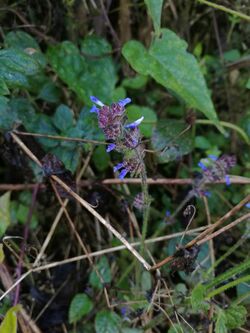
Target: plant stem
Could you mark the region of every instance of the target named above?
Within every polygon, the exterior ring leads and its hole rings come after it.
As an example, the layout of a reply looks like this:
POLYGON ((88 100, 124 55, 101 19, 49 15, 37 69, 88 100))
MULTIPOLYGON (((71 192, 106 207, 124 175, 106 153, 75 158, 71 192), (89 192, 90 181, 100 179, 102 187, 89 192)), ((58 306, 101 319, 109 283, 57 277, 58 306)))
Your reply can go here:
POLYGON ((225 12, 233 15, 239 17, 248 21, 250 21, 250 16, 247 15, 228 8, 224 6, 220 5, 217 4, 206 0, 198 0, 199 3, 205 4, 216 9, 221 10, 225 12))

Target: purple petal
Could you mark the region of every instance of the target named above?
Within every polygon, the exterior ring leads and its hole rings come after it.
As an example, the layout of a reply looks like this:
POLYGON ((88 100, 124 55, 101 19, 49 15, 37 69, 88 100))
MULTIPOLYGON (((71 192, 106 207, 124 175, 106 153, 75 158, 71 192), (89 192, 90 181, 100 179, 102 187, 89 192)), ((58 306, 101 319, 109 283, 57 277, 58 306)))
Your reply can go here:
POLYGON ((126 175, 128 172, 128 170, 127 169, 123 169, 120 173, 119 175, 119 179, 124 179, 126 175))
POLYGON ((90 96, 91 101, 96 104, 102 107, 103 106, 105 105, 99 100, 99 99, 94 96, 90 96))
POLYGON ((211 197, 211 192, 209 191, 204 191, 204 195, 207 197, 211 197))
POLYGON ((118 104, 124 107, 125 105, 131 102, 131 99, 129 98, 124 98, 126 99, 119 100, 118 104))
POLYGON ((106 149, 106 152, 109 152, 115 149, 116 145, 113 143, 112 143, 108 145, 106 149))
POLYGON ((216 156, 211 154, 207 156, 214 161, 215 161, 219 158, 216 156))
POLYGON ((207 170, 207 167, 200 161, 198 164, 198 165, 203 171, 207 170))
POLYGON ((116 166, 115 165, 113 169, 115 173, 117 171, 119 170, 123 167, 123 163, 118 163, 116 166))
POLYGON ((168 210, 166 210, 165 215, 167 217, 171 216, 171 212, 168 210))
POLYGON ((250 209, 250 202, 246 204, 245 207, 250 209))
POLYGON ((231 183, 229 175, 226 175, 225 178, 226 185, 229 186, 231 183))
POLYGON ((94 105, 90 110, 91 113, 98 113, 99 111, 99 109, 94 105))
POLYGON ((138 119, 134 122, 126 125, 125 128, 132 128, 132 129, 140 125, 141 121, 142 122, 144 118, 142 115, 142 117, 138 119))

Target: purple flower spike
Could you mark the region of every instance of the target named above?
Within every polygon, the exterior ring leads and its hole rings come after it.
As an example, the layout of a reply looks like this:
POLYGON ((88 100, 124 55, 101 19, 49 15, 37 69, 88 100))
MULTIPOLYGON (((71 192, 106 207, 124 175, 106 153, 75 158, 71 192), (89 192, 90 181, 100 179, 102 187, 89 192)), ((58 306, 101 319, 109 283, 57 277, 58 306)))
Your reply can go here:
POLYGON ((94 96, 90 96, 91 101, 96 104, 102 107, 105 105, 99 100, 99 99, 94 96))
POLYGON ((113 168, 114 172, 115 172, 119 170, 123 167, 123 163, 119 163, 113 168))
POLYGON ((140 125, 141 121, 142 122, 144 118, 143 116, 134 122, 126 125, 125 128, 131 128, 131 129, 135 128, 140 125))
POLYGON ((112 143, 108 145, 106 149, 106 152, 109 152, 115 149, 116 145, 113 143, 112 143))
POLYGON ((231 183, 229 175, 226 175, 225 178, 226 185, 229 186, 231 183))
POLYGON ((124 107, 125 105, 130 103, 131 101, 131 99, 130 98, 126 98, 121 100, 117 103, 120 105, 124 107))
POLYGON ((127 169, 123 169, 120 173, 119 175, 119 179, 124 179, 126 175, 129 171, 127 169))
POLYGON ((93 106, 90 110, 91 113, 98 113, 99 111, 99 110, 94 104, 93 106))
POLYGON ((214 161, 217 161, 218 157, 214 155, 211 154, 207 156, 214 161))
POLYGON ((203 171, 207 170, 207 167, 200 161, 198 164, 198 165, 203 171))

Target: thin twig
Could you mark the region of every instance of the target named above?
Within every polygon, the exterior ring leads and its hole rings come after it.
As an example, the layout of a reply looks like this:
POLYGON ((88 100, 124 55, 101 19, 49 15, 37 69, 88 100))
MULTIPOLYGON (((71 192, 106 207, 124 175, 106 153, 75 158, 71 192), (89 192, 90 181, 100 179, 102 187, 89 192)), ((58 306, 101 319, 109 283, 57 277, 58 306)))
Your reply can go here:
MULTIPOLYGON (((137 185, 141 184, 141 178, 126 178, 122 180, 114 178, 108 178, 101 180, 82 180, 77 182, 77 186, 84 187, 95 185, 118 185, 122 184, 137 185)), ((147 178, 147 184, 152 186, 157 185, 191 185, 194 181, 190 178, 185 178, 181 179, 177 178, 176 179, 168 178, 161 178, 155 179, 151 178, 147 178)), ((9 191, 32 190, 38 184, 36 183, 32 184, 0 184, 0 191, 6 191, 11 190, 9 191)), ((230 181, 232 185, 239 185, 237 184, 245 185, 250 184, 250 178, 246 177, 236 176, 230 175, 230 181)), ((218 181, 212 182, 207 181, 205 184, 213 185, 218 184, 224 184, 226 180, 222 180, 218 181)), ((40 183, 40 188, 42 189, 46 188, 46 185, 40 183)))

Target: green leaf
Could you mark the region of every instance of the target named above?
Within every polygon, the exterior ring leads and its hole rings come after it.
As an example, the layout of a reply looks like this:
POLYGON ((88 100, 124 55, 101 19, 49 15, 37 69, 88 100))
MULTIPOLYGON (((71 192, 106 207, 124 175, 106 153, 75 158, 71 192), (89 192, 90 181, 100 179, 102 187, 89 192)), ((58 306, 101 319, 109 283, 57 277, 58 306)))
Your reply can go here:
POLYGON ((1 196, 0 197, 0 237, 2 237, 10 224, 10 192, 7 192, 1 196))
POLYGON ((142 273, 141 280, 141 288, 143 291, 147 291, 151 290, 152 286, 151 274, 147 271, 143 271, 142 273))
POLYGON ((161 36, 154 39, 154 40, 148 52, 141 43, 134 41, 130 41, 125 44, 121 52, 134 69, 141 74, 151 76, 159 83, 183 100, 187 105, 200 111, 208 118, 222 131, 221 126, 219 125, 217 116, 211 99, 203 76, 201 72, 198 64, 194 56, 186 51, 187 46, 186 42, 178 37, 173 31, 166 29, 161 29, 161 36))
POLYGON ((93 154, 93 161, 95 165, 95 166, 99 171, 103 171, 107 169, 109 165, 110 160, 110 156, 109 153, 107 153, 104 145, 99 145, 95 150, 93 154))
POLYGON ((197 311, 204 308, 204 302, 206 290, 206 287, 200 284, 199 284, 192 290, 191 299, 191 303, 193 310, 197 311))
POLYGON ((68 128, 73 127, 73 113, 71 109, 67 106, 63 104, 62 104, 58 106, 55 113, 53 117, 53 122, 56 127, 61 131, 59 132, 66 132, 68 128))
POLYGON ((21 31, 11 31, 6 35, 4 39, 5 47, 8 48, 13 48, 21 50, 28 54, 35 60, 39 63, 43 69, 46 65, 46 59, 43 53, 42 53, 38 44, 34 38, 25 32, 21 31))
POLYGON ((203 150, 209 149, 211 148, 211 144, 207 138, 203 136, 196 136, 195 139, 195 147, 201 149, 205 149, 203 150))
POLYGON ((8 87, 13 88, 18 87, 29 88, 28 76, 34 75, 38 73, 40 69, 39 63, 29 55, 21 50, 13 48, 8 48, 10 49, 0 50, 0 79, 4 81, 8 87))
POLYGON ((21 31, 11 31, 5 35, 4 42, 6 48, 17 48, 22 50, 27 48, 31 48, 35 49, 40 50, 39 46, 35 39, 31 36, 25 32, 21 31))
POLYGON ((236 286, 237 294, 237 296, 240 298, 244 298, 242 301, 242 303, 246 304, 250 304, 250 285, 246 283, 241 283, 236 286), (245 298, 246 297, 243 296, 248 294, 249 296, 245 298))
POLYGON ((89 297, 85 294, 84 293, 80 294, 76 294, 71 302, 69 310, 69 322, 72 323, 73 323, 80 320, 83 316, 89 313, 93 308, 93 304, 89 297))
POLYGON ((121 323, 121 318, 114 312, 103 310, 104 311, 100 311, 96 316, 95 321, 95 329, 96 333, 117 333, 120 331, 121 323))
POLYGON ((132 122, 144 116, 144 120, 143 121, 140 125, 139 127, 141 132, 143 136, 147 137, 151 137, 153 129, 155 126, 157 119, 156 113, 151 108, 138 106, 136 105, 130 105, 132 106, 128 106, 126 110, 129 122, 132 122))
POLYGON ((157 35, 159 35, 160 31, 161 21, 161 17, 163 0, 145 0, 145 3, 147 7, 148 12, 152 19, 154 27, 154 29, 157 35))
POLYGON ((18 306, 11 307, 8 311, 3 320, 0 326, 0 333, 17 333, 17 319, 16 312, 20 310, 20 305, 16 305, 18 306))
MULTIPOLYGON (((111 281, 111 272, 109 264, 107 257, 103 256, 99 259, 99 260, 96 266, 96 267, 103 279, 104 283, 110 283, 111 281)), ((90 281, 91 286, 97 288, 97 289, 101 289, 103 287, 102 283, 94 270, 93 270, 90 275, 89 281, 90 281)))
POLYGON ((215 326, 215 332, 218 333, 227 333, 228 331, 226 325, 226 316, 224 311, 220 309, 219 309, 217 313, 217 318, 215 326))
POLYGON ((140 89, 144 87, 146 85, 148 78, 147 76, 139 74, 132 78, 127 78, 122 81, 122 86, 127 87, 125 88, 136 89, 140 89))
POLYGON ((9 94, 9 90, 5 82, 1 77, 0 80, 0 95, 5 95, 9 94))
POLYGON ((191 152, 192 150, 192 143, 190 130, 181 134, 187 126, 186 124, 175 120, 160 120, 157 125, 153 133, 152 139, 152 145, 154 149, 158 152, 159 160, 160 163, 166 163, 175 160, 180 157, 191 152))
POLYGON ((112 102, 112 97, 117 79, 113 62, 111 56, 105 55, 111 52, 111 47, 106 41, 98 37, 92 36, 88 36, 81 44, 81 52, 73 43, 66 41, 55 46, 50 47, 47 53, 48 59, 51 65, 60 78, 62 80, 68 85, 71 90, 75 92, 81 101, 90 106, 91 105, 90 96, 92 95, 96 96, 105 103, 109 103, 112 102))
POLYGON ((58 103, 60 99, 60 91, 58 87, 54 84, 54 82, 48 80, 41 86, 40 90, 38 94, 38 98, 50 103, 58 103))
POLYGON ((235 329, 241 326, 246 322, 247 316, 247 311, 245 307, 241 305, 233 305, 226 309, 225 312, 226 320, 226 324, 227 328, 231 329, 235 329))

